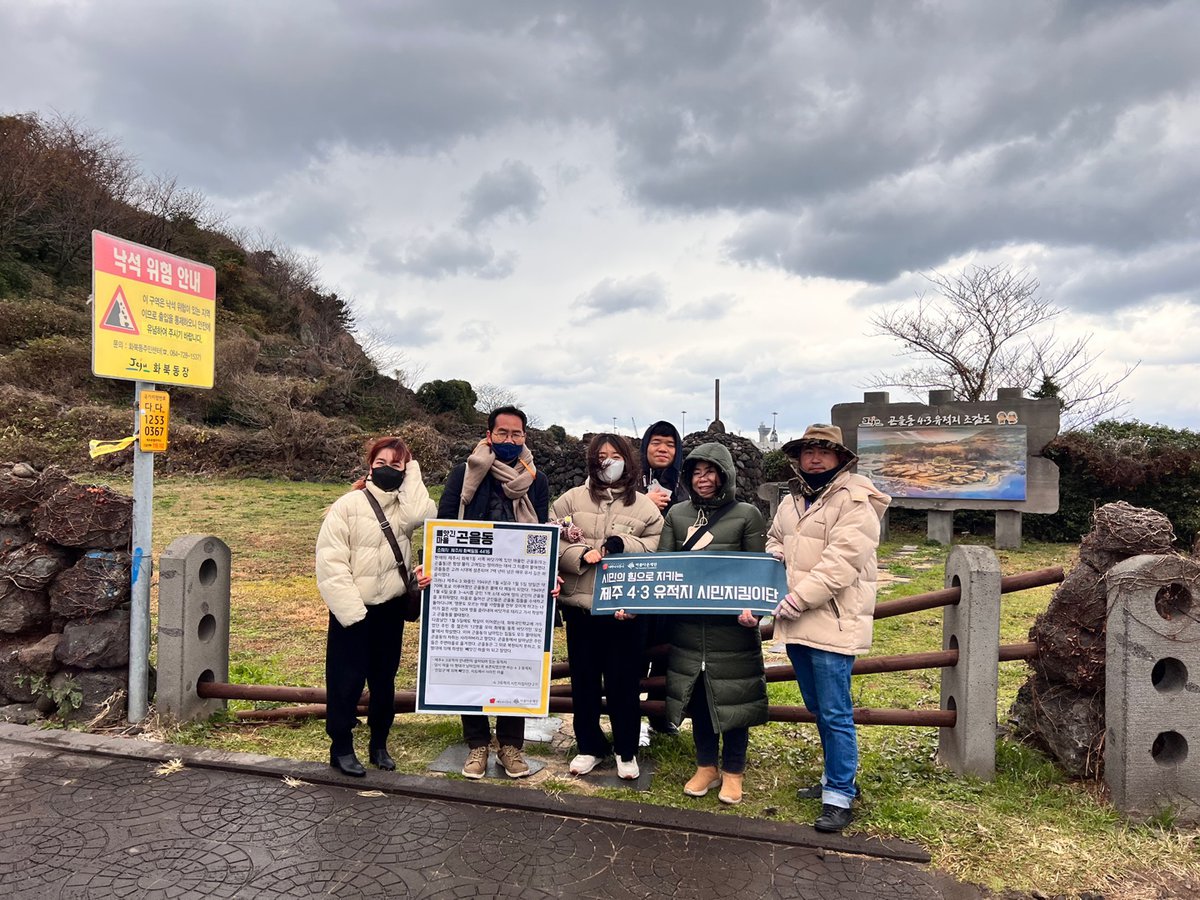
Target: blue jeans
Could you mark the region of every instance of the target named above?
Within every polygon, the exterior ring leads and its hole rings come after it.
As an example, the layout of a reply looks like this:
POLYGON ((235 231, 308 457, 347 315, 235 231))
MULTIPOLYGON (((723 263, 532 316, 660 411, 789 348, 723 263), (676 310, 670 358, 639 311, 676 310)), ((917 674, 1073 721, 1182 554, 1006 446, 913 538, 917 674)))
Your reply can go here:
POLYGON ((821 780, 823 786, 822 803, 849 809, 856 795, 855 780, 858 764, 858 750, 851 695, 851 670, 856 657, 821 650, 798 644, 788 644, 787 649, 806 708, 815 715, 824 757, 824 773, 821 780))

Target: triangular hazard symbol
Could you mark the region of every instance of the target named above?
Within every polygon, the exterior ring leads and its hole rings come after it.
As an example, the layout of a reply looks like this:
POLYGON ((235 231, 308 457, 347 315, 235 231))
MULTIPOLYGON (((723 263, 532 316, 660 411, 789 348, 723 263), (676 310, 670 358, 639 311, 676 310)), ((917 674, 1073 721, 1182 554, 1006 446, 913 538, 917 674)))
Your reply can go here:
POLYGON ((135 335, 140 333, 132 314, 127 300, 120 285, 118 285, 100 326, 102 328, 135 335))

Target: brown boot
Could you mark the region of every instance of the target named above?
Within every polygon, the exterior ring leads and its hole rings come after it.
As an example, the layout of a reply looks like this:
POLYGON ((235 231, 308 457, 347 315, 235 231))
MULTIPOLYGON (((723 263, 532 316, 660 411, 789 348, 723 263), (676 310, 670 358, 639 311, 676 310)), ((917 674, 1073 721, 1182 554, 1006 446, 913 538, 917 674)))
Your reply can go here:
POLYGON ((722 778, 716 766, 697 767, 696 772, 683 788, 684 795, 694 797, 704 797, 710 789, 720 787, 722 783, 722 778))
POLYGON ((735 805, 741 802, 743 794, 743 774, 724 773, 720 792, 718 798, 720 802, 730 805, 735 805))

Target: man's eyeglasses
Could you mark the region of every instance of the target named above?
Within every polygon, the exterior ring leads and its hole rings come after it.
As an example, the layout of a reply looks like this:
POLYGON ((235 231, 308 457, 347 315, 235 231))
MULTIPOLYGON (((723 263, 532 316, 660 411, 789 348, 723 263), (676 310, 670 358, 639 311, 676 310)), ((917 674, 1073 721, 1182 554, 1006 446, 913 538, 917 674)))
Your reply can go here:
POLYGON ((521 431, 510 431, 503 429, 496 429, 491 432, 492 437, 497 441, 502 442, 507 442, 511 440, 512 442, 519 443, 525 439, 525 432, 521 431))

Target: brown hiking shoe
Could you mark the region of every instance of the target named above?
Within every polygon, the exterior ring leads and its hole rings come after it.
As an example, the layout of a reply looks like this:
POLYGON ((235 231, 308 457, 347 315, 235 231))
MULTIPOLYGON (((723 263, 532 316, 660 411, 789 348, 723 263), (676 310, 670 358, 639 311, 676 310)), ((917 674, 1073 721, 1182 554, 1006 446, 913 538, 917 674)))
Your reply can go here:
POLYGON ((497 754, 498 760, 508 776, 512 778, 519 778, 529 775, 531 770, 523 756, 521 750, 514 746, 501 746, 497 754))
POLYGON ((464 777, 475 780, 482 779, 486 773, 488 761, 488 748, 486 746, 471 749, 461 772, 464 777))

